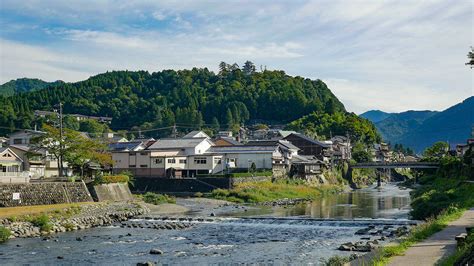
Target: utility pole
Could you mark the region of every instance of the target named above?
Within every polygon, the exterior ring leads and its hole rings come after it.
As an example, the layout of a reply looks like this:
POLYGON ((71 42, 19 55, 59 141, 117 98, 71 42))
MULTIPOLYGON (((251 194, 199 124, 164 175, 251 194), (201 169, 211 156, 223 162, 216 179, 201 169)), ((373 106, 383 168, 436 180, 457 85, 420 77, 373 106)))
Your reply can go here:
POLYGON ((174 138, 178 137, 177 136, 176 123, 175 125, 174 123, 172 130, 172 137, 174 138))
POLYGON ((60 172, 59 176, 62 177, 64 173, 63 160, 64 145, 63 136, 64 138, 63 129, 63 115, 62 104, 60 101, 59 106, 59 116, 60 134, 60 160, 59 162, 60 172))

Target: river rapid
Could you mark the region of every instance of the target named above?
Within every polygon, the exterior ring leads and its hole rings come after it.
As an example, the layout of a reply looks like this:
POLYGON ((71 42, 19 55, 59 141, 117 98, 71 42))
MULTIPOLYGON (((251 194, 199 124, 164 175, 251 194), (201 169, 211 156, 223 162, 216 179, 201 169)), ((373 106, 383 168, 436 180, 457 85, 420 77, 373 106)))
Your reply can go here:
POLYGON ((311 202, 289 207, 273 207, 251 208, 245 211, 230 212, 219 214, 215 217, 193 218, 194 213, 189 213, 190 221, 183 219, 181 223, 189 224, 185 229, 155 229, 174 217, 149 218, 145 217, 114 226, 58 234, 49 239, 36 238, 11 240, 0 246, 0 265, 16 265, 21 264, 44 265, 58 264, 71 265, 105 264, 120 265, 135 265, 139 262, 151 261, 157 264, 199 265, 241 263, 287 264, 322 264, 330 257, 336 255, 347 256, 354 252, 341 251, 337 249, 342 243, 359 241, 362 236, 354 234, 359 230, 371 225, 376 228, 395 227, 410 223, 408 219, 410 199, 408 190, 403 190, 392 184, 388 184, 380 189, 373 187, 325 197, 311 202), (161 249, 162 255, 149 254, 152 248, 161 249))

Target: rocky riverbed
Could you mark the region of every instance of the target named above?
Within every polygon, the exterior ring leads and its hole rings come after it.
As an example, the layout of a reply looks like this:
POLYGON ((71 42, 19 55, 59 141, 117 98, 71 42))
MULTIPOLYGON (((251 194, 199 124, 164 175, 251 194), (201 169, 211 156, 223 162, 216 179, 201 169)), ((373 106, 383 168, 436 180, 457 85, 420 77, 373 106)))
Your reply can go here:
POLYGON ((11 238, 19 238, 45 236, 56 233, 69 231, 80 230, 100 226, 111 225, 115 223, 125 221, 133 217, 147 213, 149 211, 146 207, 136 203, 130 202, 122 202, 118 203, 105 203, 81 206, 79 212, 68 217, 57 215, 50 215, 53 217, 47 222, 48 226, 41 226, 37 225, 31 220, 18 218, 14 219, 10 218, 4 219, 0 219, 0 225, 8 229, 12 232, 11 238))

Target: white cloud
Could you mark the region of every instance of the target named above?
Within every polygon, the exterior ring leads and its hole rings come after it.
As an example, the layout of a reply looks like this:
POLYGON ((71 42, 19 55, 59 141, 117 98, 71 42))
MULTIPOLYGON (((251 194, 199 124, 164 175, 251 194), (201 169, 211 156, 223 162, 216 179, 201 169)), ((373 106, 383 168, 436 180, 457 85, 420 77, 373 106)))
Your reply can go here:
POLYGON ((473 72, 464 65, 468 49, 472 42, 472 1, 433 0, 410 2, 391 0, 386 1, 342 0, 306 1, 195 1, 191 0, 175 1, 167 0, 159 1, 145 0, 125 1, 105 0, 88 2, 52 0, 46 1, 26 0, 22 1, 4 0, 1 5, 5 12, 34 18, 30 26, 26 20, 15 23, 2 23, 2 44, 0 81, 23 76, 50 76, 57 73, 52 79, 78 80, 107 70, 142 69, 153 71, 169 68, 207 67, 215 70, 219 61, 242 63, 248 59, 259 65, 266 65, 272 69, 282 69, 294 75, 319 78, 328 82, 329 86, 350 110, 360 112, 375 108, 396 111, 407 109, 442 109, 473 94, 473 72), (48 41, 8 41, 8 36, 20 31, 26 36, 35 36, 45 28, 49 29, 48 41), (35 51, 30 59, 19 51, 35 51), (32 25, 41 20, 45 25, 32 25))
POLYGON ((159 21, 163 21, 163 20, 167 19, 167 15, 162 11, 156 11, 152 13, 152 15, 155 19, 159 21))

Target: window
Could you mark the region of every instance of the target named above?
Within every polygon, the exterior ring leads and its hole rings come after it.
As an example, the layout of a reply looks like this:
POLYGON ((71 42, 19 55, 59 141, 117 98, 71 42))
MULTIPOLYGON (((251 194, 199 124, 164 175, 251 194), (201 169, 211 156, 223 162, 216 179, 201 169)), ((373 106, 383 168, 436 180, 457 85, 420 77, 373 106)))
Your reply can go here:
POLYGON ((13 142, 15 144, 22 144, 22 142, 23 144, 22 139, 14 139, 13 142))
POLYGON ((145 164, 146 165, 140 165, 140 167, 145 168, 147 168, 149 166, 145 164))
POLYGON ((169 163, 174 163, 172 164, 176 163, 176 162, 175 158, 171 158, 166 161, 169 163))
POLYGON ((214 164, 221 164, 222 160, 221 158, 214 158, 214 164))
POLYGON ((194 158, 194 163, 197 164, 206 164, 207 162, 207 158, 205 157, 198 157, 194 158))
POLYGON ((142 155, 146 156, 147 154, 147 152, 141 152, 140 155, 142 155))
POLYGON ((129 165, 130 168, 135 168, 137 166, 135 165, 129 165))
POLYGON ((181 164, 186 164, 186 159, 180 159, 179 162, 181 164))
POLYGON ((159 164, 163 163, 163 159, 161 158, 156 158, 155 160, 155 164, 159 164))

